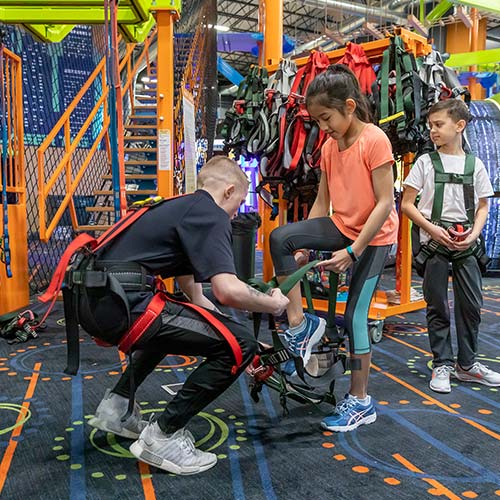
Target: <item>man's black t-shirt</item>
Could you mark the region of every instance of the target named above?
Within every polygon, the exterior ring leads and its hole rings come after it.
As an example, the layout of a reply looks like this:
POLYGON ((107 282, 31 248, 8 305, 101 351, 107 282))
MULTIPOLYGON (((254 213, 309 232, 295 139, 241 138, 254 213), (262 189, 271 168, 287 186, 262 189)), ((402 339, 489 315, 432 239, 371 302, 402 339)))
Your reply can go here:
POLYGON ((199 190, 194 193, 169 200, 151 209, 106 248, 99 258, 103 260, 139 263, 156 275, 161 275, 163 278, 193 274, 196 282, 208 281, 212 276, 222 273, 236 274, 232 248, 231 222, 228 214, 216 204, 213 198, 207 191, 199 190))

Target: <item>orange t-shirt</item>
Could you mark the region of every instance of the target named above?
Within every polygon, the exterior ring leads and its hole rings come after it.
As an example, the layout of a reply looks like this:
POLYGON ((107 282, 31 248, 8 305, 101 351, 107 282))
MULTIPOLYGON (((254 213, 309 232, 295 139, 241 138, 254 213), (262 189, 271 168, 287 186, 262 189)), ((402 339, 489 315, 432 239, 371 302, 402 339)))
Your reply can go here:
MULTIPOLYGON (((326 173, 330 198, 334 212, 332 216, 332 220, 340 231, 347 237, 353 240, 357 238, 376 203, 372 180, 372 170, 385 164, 394 162, 391 145, 389 140, 383 131, 373 124, 367 124, 355 142, 347 150, 339 151, 337 140, 329 138, 322 147, 321 156, 321 170, 326 173)), ((398 218, 394 205, 392 211, 380 230, 370 243, 371 246, 389 245, 397 242, 398 218)))

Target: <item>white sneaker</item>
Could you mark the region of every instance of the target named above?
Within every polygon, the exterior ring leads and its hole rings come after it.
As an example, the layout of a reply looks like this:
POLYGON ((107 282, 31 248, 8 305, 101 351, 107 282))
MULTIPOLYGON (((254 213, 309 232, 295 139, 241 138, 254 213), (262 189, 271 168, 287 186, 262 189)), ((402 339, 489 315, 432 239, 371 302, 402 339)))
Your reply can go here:
POLYGON ((500 374, 492 370, 478 362, 475 362, 469 370, 462 369, 457 362, 453 375, 459 380, 463 382, 475 382, 492 387, 496 387, 500 386, 500 374))
POLYGON ((147 425, 147 421, 141 419, 140 408, 138 404, 134 402, 134 409, 132 414, 124 423, 120 420, 127 412, 129 401, 127 398, 111 392, 108 388, 105 394, 97 409, 93 418, 88 421, 89 425, 106 432, 110 432, 123 437, 136 440, 147 425))
POLYGON ((130 447, 131 453, 138 459, 151 465, 172 473, 183 475, 187 475, 194 474, 205 471, 216 465, 217 461, 217 456, 212 453, 204 452, 196 448, 194 444, 195 440, 192 434, 183 428, 178 430, 173 435, 166 435, 160 428, 156 422, 148 425, 142 432, 138 440, 133 443, 130 447))
POLYGON ((429 384, 430 389, 436 392, 443 393, 451 393, 450 374, 453 370, 453 366, 442 365, 437 367, 433 368, 432 373, 432 377, 429 384))

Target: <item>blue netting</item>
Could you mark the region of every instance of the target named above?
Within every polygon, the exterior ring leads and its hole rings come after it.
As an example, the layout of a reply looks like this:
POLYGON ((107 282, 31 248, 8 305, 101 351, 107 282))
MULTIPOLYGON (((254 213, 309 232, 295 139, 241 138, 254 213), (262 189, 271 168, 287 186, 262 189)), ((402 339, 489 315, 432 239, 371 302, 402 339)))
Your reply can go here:
MULTIPOLYGON (((467 138, 472 150, 484 163, 488 171, 495 192, 500 194, 500 109, 494 103, 485 101, 471 101, 470 110, 474 118, 467 128, 467 138)), ((491 269, 500 269, 500 219, 499 215, 500 199, 496 197, 491 200, 489 213, 484 230, 487 253, 492 258, 491 269)))

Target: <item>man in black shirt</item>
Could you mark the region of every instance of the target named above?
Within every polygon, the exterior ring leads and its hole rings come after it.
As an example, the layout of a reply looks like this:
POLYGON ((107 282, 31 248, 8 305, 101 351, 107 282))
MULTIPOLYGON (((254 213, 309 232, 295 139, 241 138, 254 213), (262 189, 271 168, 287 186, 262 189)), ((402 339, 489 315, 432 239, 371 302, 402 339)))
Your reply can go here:
MULTIPOLYGON (((107 391, 89 424, 102 430, 137 440, 130 447, 131 452, 140 460, 173 473, 182 474, 194 474, 209 469, 217 463, 216 455, 195 449, 193 435, 184 428, 189 420, 229 387, 252 360, 257 350, 257 342, 249 328, 232 318, 219 312, 213 303, 203 295, 201 283, 210 281, 215 298, 225 306, 277 315, 282 313, 289 301, 277 288, 269 294, 262 294, 239 280, 236 275, 231 244, 231 221, 246 198, 248 187, 247 177, 235 162, 225 157, 214 157, 201 169, 198 178, 199 189, 194 193, 172 199, 152 208, 111 243, 100 257, 101 262, 137 263, 151 274, 166 278, 175 276, 180 287, 192 303, 207 309, 232 332, 242 350, 243 362, 235 374, 233 369, 234 357, 229 344, 210 323, 182 304, 167 302, 160 317, 141 339, 133 356, 132 371, 135 386, 139 386, 168 353, 201 356, 207 358, 189 376, 181 389, 155 422, 148 424, 141 420, 139 407, 135 403, 134 412, 124 423, 120 420, 126 413, 130 391, 130 366, 124 373, 115 387, 107 391)), ((133 319, 142 313, 151 299, 152 291, 126 293, 133 319)))

